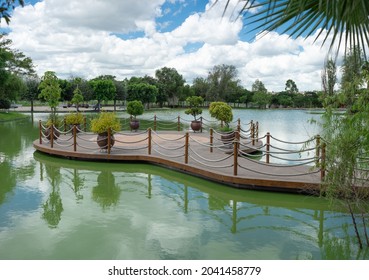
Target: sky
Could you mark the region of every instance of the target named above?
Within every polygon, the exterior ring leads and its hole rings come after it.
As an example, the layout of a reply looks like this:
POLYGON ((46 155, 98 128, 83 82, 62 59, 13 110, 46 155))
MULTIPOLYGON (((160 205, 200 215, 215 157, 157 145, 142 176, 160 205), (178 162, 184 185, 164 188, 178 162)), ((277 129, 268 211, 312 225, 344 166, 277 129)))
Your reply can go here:
MULTIPOLYGON (((321 39, 314 42, 315 36, 301 38, 291 38, 287 35, 274 32, 263 34, 250 32, 252 26, 236 16, 241 6, 237 0, 232 0, 225 16, 222 17, 226 0, 221 0, 214 6, 214 0, 46 0, 25 0, 26 4, 23 8, 19 7, 14 10, 10 25, 6 29, 14 47, 33 59, 39 77, 46 71, 54 71, 59 78, 80 77, 90 79, 100 75, 114 75, 118 81, 135 76, 155 76, 155 71, 163 67, 175 68, 190 85, 196 77, 206 77, 215 65, 234 65, 238 71, 238 79, 245 88, 250 89, 256 79, 261 80, 269 91, 281 91, 285 89, 285 84, 288 79, 294 80, 300 91, 321 90, 321 73, 328 50, 328 46, 321 46, 321 39)), ((1 21, 1 27, 5 29, 5 21, 1 21)))

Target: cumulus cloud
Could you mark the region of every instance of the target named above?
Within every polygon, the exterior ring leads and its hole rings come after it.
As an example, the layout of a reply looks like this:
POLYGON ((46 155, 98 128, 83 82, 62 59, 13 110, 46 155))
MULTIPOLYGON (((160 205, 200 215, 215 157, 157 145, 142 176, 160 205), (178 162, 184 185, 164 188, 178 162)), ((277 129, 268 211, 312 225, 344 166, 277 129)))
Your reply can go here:
MULTIPOLYGON (((240 6, 238 0, 232 0, 226 15, 222 17, 224 9, 223 4, 213 6, 214 0, 210 0, 204 10, 192 12, 170 32, 161 32, 157 19, 165 16, 168 12, 168 8, 163 9, 164 0, 129 0, 125 1, 115 0, 107 2, 102 0, 90 1, 85 0, 73 1, 44 0, 35 4, 16 9, 12 18, 10 36, 16 48, 32 58, 40 76, 47 70, 55 71, 59 77, 66 78, 71 75, 83 77, 89 79, 102 74, 113 74, 119 79, 133 76, 154 75, 156 69, 166 66, 176 68, 190 84, 198 76, 206 77, 210 69, 219 64, 231 64, 238 68, 240 81, 249 89, 256 78, 262 81, 270 91, 283 90, 286 79, 293 79, 301 90, 320 89, 320 75, 327 49, 320 46, 321 42, 314 42, 315 37, 294 39, 274 32, 257 35, 254 41, 246 42, 239 38, 244 26, 241 20, 235 20, 233 15, 238 13, 240 6), (185 48, 191 44, 197 47, 189 51, 185 48), (127 35, 138 33, 142 34, 129 39, 127 35)), ((170 0, 171 4, 186 5, 182 0, 170 0)))

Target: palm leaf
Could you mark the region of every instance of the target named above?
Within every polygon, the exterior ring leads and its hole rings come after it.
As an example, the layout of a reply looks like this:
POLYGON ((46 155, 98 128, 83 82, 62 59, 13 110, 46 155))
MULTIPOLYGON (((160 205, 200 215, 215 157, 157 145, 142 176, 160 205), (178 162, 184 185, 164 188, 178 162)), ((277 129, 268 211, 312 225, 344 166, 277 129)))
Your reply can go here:
MULTIPOLYGON (((250 24, 257 24, 250 32, 257 31, 264 31, 269 32, 281 29, 283 33, 287 33, 291 36, 309 36, 318 31, 315 40, 324 36, 322 46, 328 43, 331 51, 335 47, 337 52, 343 44, 347 50, 358 45, 365 53, 365 49, 369 44, 369 0, 266 0, 258 2, 254 0, 239 0, 244 3, 239 16, 244 15, 244 22, 250 24), (254 13, 249 13, 250 8, 257 11, 254 13), (323 30, 327 31, 325 35, 323 30)), ((230 0, 226 0, 225 11, 229 6, 230 0)), ((219 4, 219 0, 215 0, 214 5, 219 4)))

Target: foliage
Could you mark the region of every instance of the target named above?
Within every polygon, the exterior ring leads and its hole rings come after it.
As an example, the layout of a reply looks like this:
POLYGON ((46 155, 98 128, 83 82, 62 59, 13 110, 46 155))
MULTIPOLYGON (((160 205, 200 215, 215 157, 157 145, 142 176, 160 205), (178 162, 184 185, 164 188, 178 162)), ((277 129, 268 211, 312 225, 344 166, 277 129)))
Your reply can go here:
POLYGON ((229 105, 224 102, 211 102, 209 106, 209 111, 210 115, 220 121, 224 122, 224 123, 227 128, 229 127, 229 123, 233 120, 233 114, 232 109, 229 105))
POLYGON ((15 3, 17 3, 23 7, 24 5, 24 0, 5 0, 7 1, 2 1, 0 5, 0 24, 3 17, 7 24, 11 23, 10 22, 11 15, 10 14, 13 9, 14 9, 15 3))
POLYGON ((176 105, 176 104, 179 99, 179 93, 180 89, 184 86, 185 81, 182 75, 179 74, 175 68, 164 67, 155 71, 155 75, 157 79, 157 83, 159 91, 158 93, 157 100, 161 105, 165 102, 168 101, 172 106, 176 105))
POLYGON ((74 125, 81 124, 84 122, 84 116, 80 113, 69 113, 71 114, 67 114, 65 117, 66 124, 70 125, 74 125))
POLYGON ((334 88, 337 81, 337 73, 336 75, 337 70, 335 61, 331 58, 328 58, 324 63, 324 67, 322 71, 321 77, 322 81, 322 85, 325 96, 333 96, 334 94, 334 88))
POLYGON ((102 133, 107 132, 110 127, 111 130, 113 134, 114 132, 115 131, 119 131, 121 128, 121 124, 115 113, 109 112, 103 112, 99 114, 97 118, 93 119, 91 122, 91 131, 95 133, 102 133))
POLYGON ((208 75, 207 80, 209 84, 209 89, 207 93, 206 97, 208 101, 222 100, 226 100, 226 96, 231 92, 238 83, 237 76, 238 75, 236 67, 232 65, 227 65, 223 64, 221 65, 217 65, 213 67, 212 71, 210 71, 208 75))
POLYGON ((11 102, 7 99, 0 99, 0 109, 9 109, 11 105, 11 102))
POLYGON ((142 115, 144 110, 144 108, 142 102, 138 100, 132 100, 134 101, 129 101, 127 104, 127 113, 133 116, 135 120, 137 115, 142 115))
POLYGON ((52 114, 49 114, 48 118, 45 125, 47 126, 45 127, 51 127, 49 126, 53 125, 58 128, 59 127, 62 125, 62 121, 60 117, 55 113, 50 113, 52 114))
POLYGON ((156 101, 156 97, 158 93, 158 89, 155 85, 151 85, 144 82, 135 83, 129 82, 127 88, 127 100, 130 101, 136 100, 140 100, 145 104, 149 105, 148 104, 156 101))
POLYGON ((293 94, 297 94, 299 91, 296 84, 292 79, 288 79, 286 82, 285 87, 285 89, 288 93, 293 94))
MULTIPOLYGON (((247 0, 243 2, 244 20, 248 22, 248 26, 256 26, 252 31, 260 30, 270 32, 268 31, 280 30, 284 33, 288 33, 291 37, 300 36, 308 37, 316 32, 316 39, 323 37, 322 44, 330 43, 330 50, 337 46, 337 52, 342 43, 344 43, 346 50, 354 45, 358 45, 363 48, 369 45, 369 38, 367 35, 369 32, 369 1, 365 0, 343 0, 339 1, 333 0, 328 1, 326 0, 264 0, 260 1, 252 0, 247 0)), ((230 0, 227 0, 225 11, 228 7, 230 0)), ((214 5, 220 1, 215 0, 214 5)))
POLYGON ((77 85, 77 87, 74 91, 73 93, 74 93, 73 97, 71 101, 76 107, 77 112, 78 110, 78 108, 81 102, 83 102, 84 99, 82 94, 81 93, 81 92, 78 87, 77 85))
MULTIPOLYGON (((112 79, 103 77, 101 78, 97 78, 90 81, 90 84, 93 89, 95 99, 98 100, 98 106, 102 100, 111 100, 115 98, 116 88, 114 83, 112 79)), ((100 106, 97 107, 100 108, 100 106)))
POLYGON ((189 104, 189 108, 185 111, 186 114, 191 115, 193 116, 195 121, 197 121, 197 120, 196 116, 202 114, 202 109, 199 107, 203 104, 204 100, 201 96, 191 96, 186 99, 187 103, 189 104))
POLYGON ((261 109, 265 109, 267 105, 271 102, 271 95, 270 95, 266 92, 260 91, 256 91, 258 92, 255 92, 252 99, 255 104, 257 104, 258 108, 261 109))
POLYGON ((42 98, 47 101, 53 113, 55 114, 56 110, 57 105, 58 107, 61 91, 58 81, 58 79, 54 72, 50 71, 46 71, 44 75, 41 79, 39 86, 40 91, 41 89, 41 93, 39 94, 39 98, 42 98))

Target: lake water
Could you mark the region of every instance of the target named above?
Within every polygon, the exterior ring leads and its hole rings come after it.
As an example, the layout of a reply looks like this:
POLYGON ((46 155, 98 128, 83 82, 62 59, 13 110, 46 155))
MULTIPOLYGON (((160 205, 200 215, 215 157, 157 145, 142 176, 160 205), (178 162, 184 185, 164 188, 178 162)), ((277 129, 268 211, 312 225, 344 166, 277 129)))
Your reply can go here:
MULTIPOLYGON (((37 120, 46 118, 46 114, 34 114, 34 125, 30 119, 0 124, 0 259, 302 259, 369 259, 368 251, 359 251, 354 236, 350 216, 342 210, 334 211, 330 210, 328 202, 322 198, 291 194, 239 190, 156 166, 143 164, 106 163, 75 161, 51 157, 34 151, 32 143, 38 136, 37 120)), ((282 139, 304 140, 319 132, 319 128, 308 123, 308 119, 320 117, 303 111, 265 110, 234 110, 235 119, 239 117, 245 124, 252 119, 260 122, 260 133, 270 132, 282 139)), ((165 118, 175 117, 183 111, 157 111, 158 116, 165 118)), ((154 114, 150 112, 141 117, 149 118, 154 114)))

